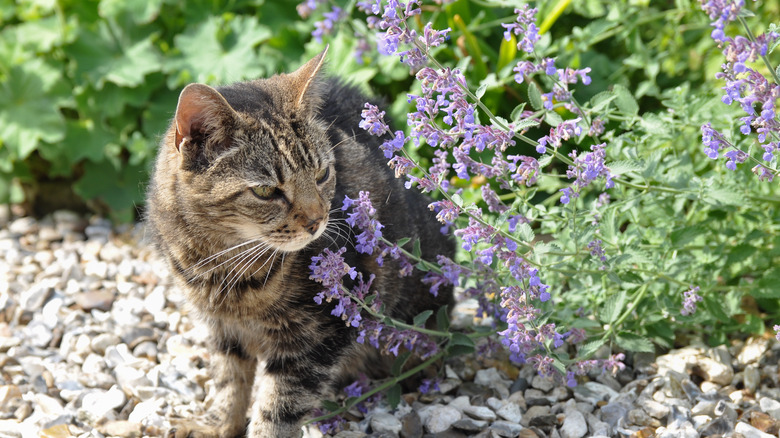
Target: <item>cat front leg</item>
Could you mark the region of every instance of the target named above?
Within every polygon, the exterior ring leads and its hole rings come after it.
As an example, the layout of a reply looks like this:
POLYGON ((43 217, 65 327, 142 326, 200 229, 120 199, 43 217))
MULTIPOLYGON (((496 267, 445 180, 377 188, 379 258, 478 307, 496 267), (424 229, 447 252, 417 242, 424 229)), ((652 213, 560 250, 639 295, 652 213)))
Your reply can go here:
POLYGON ((244 436, 246 429, 246 417, 254 381, 257 364, 256 357, 249 356, 237 341, 212 332, 212 341, 210 345, 211 356, 210 371, 216 390, 216 394, 205 416, 199 419, 190 419, 175 421, 168 433, 168 438, 227 438, 244 436))

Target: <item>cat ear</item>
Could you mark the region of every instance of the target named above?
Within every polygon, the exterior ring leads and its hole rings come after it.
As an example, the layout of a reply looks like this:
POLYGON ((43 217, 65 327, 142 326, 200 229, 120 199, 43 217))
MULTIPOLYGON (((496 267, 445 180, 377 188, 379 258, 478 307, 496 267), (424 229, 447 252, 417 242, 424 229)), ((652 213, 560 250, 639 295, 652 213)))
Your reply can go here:
POLYGON ((208 85, 195 83, 187 85, 182 91, 179 97, 175 118, 175 147, 181 152, 188 155, 196 151, 182 151, 182 146, 192 142, 194 137, 203 141, 209 136, 223 136, 226 128, 234 116, 234 111, 222 95, 216 90, 208 85))
POLYGON ((325 57, 329 48, 327 45, 324 50, 294 72, 289 75, 295 107, 301 110, 306 114, 313 112, 321 103, 323 91, 318 77, 325 62, 325 57))

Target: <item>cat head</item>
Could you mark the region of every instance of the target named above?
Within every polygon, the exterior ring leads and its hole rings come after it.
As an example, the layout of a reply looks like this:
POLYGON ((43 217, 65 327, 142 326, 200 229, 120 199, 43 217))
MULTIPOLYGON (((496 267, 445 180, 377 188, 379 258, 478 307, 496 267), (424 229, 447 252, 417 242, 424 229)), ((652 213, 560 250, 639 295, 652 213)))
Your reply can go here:
POLYGON ((299 250, 321 236, 327 225, 331 200, 335 190, 333 147, 326 133, 326 128, 316 115, 322 100, 322 84, 318 78, 327 49, 292 73, 277 75, 270 78, 241 83, 216 89, 204 84, 190 84, 181 92, 173 124, 166 138, 168 150, 167 159, 175 163, 167 168, 178 174, 177 196, 181 196, 195 220, 208 221, 206 228, 231 237, 233 241, 261 240, 274 249, 285 251, 299 250))

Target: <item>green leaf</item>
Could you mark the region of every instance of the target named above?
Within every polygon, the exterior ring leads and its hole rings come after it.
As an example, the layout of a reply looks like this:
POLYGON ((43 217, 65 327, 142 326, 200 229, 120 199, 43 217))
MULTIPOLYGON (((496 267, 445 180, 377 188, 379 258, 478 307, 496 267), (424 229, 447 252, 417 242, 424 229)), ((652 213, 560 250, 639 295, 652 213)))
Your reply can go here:
POLYGON ((651 341, 644 337, 631 333, 622 331, 617 334, 615 340, 618 346, 630 352, 642 352, 653 353, 655 350, 651 341))
POLYGON ((447 350, 451 356, 456 356, 464 354, 471 354, 475 351, 474 345, 475 345, 473 340, 464 334, 459 332, 454 332, 450 341, 447 346, 447 350))
POLYGON ((419 327, 424 327, 425 324, 429 317, 433 315, 433 311, 431 310, 425 310, 414 317, 413 321, 413 325, 419 327))
POLYGON ((400 404, 402 392, 402 388, 400 384, 396 384, 388 389, 386 396, 387 396, 387 402, 390 406, 391 409, 394 409, 400 404))
POLYGON ((622 175, 629 172, 636 171, 642 171, 645 167, 644 163, 638 160, 620 160, 607 163, 606 166, 610 171, 614 175, 622 175))
POLYGON ((525 242, 529 242, 529 243, 533 241, 535 237, 535 234, 531 226, 527 223, 524 222, 517 225, 516 230, 517 235, 525 242))
POLYGON ((744 261, 748 259, 755 254, 759 249, 747 243, 742 243, 730 249, 728 253, 726 264, 730 265, 744 261))
POLYGON ((4 147, 8 148, 17 159, 24 159, 34 151, 41 140, 51 143, 59 142, 65 136, 66 128, 65 121, 57 106, 66 100, 63 90, 56 86, 58 81, 62 81, 61 73, 39 59, 35 59, 24 64, 11 67, 7 76, 0 84, 0 138, 4 147))
POLYGON ((599 316, 600 320, 605 323, 610 324, 616 321, 622 312, 626 302, 627 294, 625 290, 621 290, 608 298, 605 303, 599 316))
POLYGON ((450 326, 450 321, 448 307, 447 305, 440 307, 437 312, 436 317, 436 321, 438 331, 447 332, 450 326))
POLYGON ((726 323, 730 321, 730 317, 726 312, 724 308, 723 303, 718 298, 711 295, 706 295, 703 297, 703 304, 708 313, 720 321, 726 323))
POLYGON ((619 111, 628 116, 636 116, 639 111, 638 105, 632 93, 624 86, 616 83, 613 87, 613 91, 615 95, 615 103, 619 111))
POLYGON ((86 80, 100 90, 107 81, 123 87, 137 87, 143 84, 147 74, 159 71, 162 67, 162 60, 158 50, 152 43, 151 36, 125 45, 116 39, 106 22, 99 22, 97 32, 82 28, 73 44, 65 48, 66 52, 75 63, 76 68, 75 73, 77 78, 86 80))
POLYGON ((703 197, 704 201, 714 205, 739 206, 744 206, 747 200, 742 192, 728 187, 716 187, 718 188, 707 187, 703 197))
POLYGON ((403 368, 408 360, 412 354, 410 351, 405 351, 400 353, 396 359, 395 359, 391 368, 391 375, 396 376, 401 375, 403 368))
POLYGON ((541 110, 543 107, 541 93, 538 87, 534 82, 530 82, 528 88, 528 94, 529 102, 533 108, 533 109, 537 110, 541 110))
POLYGON ((182 81, 191 81, 217 83, 224 83, 242 79, 260 77, 266 72, 256 54, 255 47, 261 42, 271 38, 272 34, 269 28, 258 23, 257 18, 253 16, 238 16, 229 21, 219 17, 210 17, 200 25, 188 27, 184 33, 177 35, 174 39, 175 46, 180 50, 181 55, 167 63, 164 71, 175 74, 169 77, 169 87, 174 88, 178 87, 182 81))
POLYGON ((590 101, 590 112, 593 114, 599 113, 603 109, 609 105, 609 103, 616 99, 616 94, 612 92, 607 91, 603 91, 595 95, 590 101))
POLYGON ((421 258, 421 243, 419 238, 414 240, 413 249, 412 253, 415 258, 421 258))
POLYGON ((122 15, 127 14, 137 24, 144 24, 152 22, 159 14, 163 0, 101 0, 98 7, 99 14, 103 17, 116 18, 122 15))
POLYGON ((597 339, 599 340, 592 341, 582 345, 578 351, 578 357, 582 359, 586 359, 593 355, 601 346, 605 344, 606 340, 604 339, 597 339))
POLYGON ((333 401, 329 400, 321 400, 321 405, 322 409, 328 412, 332 412, 336 411, 342 407, 337 403, 333 401))
POLYGON ((670 235, 670 240, 674 246, 679 247, 685 246, 687 244, 694 241, 699 236, 708 234, 708 230, 698 224, 693 226, 684 227, 673 231, 670 235))
POLYGON ((402 247, 412 240, 411 239, 411 238, 406 237, 398 240, 396 244, 397 244, 398 247, 402 247))
POLYGON ((463 207, 464 202, 462 197, 458 194, 456 193, 451 195, 452 202, 457 206, 459 207, 463 207))
POLYGON ((514 34, 510 33, 510 40, 502 39, 501 44, 499 48, 499 55, 497 63, 496 71, 501 71, 505 67, 511 64, 515 59, 517 52, 516 38, 514 34))
POLYGON ((478 88, 475 93, 475 96, 479 99, 481 99, 484 95, 488 85, 487 82, 483 82, 478 88))

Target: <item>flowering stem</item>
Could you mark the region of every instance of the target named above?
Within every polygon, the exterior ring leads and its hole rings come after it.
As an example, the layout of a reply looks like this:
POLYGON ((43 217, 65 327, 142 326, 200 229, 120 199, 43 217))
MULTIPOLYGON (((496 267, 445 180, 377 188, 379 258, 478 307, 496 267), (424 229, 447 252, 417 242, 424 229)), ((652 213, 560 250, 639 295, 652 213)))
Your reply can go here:
MULTIPOLYGON (((775 70, 772 66, 769 60, 765 55, 759 55, 767 67, 774 80, 776 84, 780 85, 780 79, 777 74, 775 70)), ((743 26, 750 41, 756 44, 756 39, 750 28, 747 23, 744 17, 738 15, 738 19, 743 26)))
POLYGON ((443 349, 420 364, 397 376, 388 379, 383 383, 375 387, 358 397, 353 399, 347 404, 332 412, 315 418, 309 419, 305 424, 309 424, 325 420, 345 412, 357 404, 367 399, 377 393, 385 390, 395 385, 421 371, 438 361, 446 354, 443 349))

